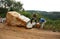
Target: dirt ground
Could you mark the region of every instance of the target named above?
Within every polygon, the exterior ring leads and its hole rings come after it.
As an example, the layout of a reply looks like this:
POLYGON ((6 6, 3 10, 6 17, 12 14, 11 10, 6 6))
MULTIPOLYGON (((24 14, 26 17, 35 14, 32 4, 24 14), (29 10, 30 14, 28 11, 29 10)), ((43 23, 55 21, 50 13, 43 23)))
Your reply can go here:
POLYGON ((34 28, 32 29, 26 29, 22 27, 20 27, 8 26, 4 24, 0 23, 0 39, 60 39, 60 32, 55 32, 44 30, 34 28))

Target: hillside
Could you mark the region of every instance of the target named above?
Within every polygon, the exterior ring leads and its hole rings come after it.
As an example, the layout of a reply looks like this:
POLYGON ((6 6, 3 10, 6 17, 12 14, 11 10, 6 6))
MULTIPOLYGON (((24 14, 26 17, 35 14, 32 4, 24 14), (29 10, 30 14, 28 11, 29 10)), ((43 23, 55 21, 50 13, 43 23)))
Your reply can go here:
POLYGON ((44 16, 50 19, 56 19, 54 20, 59 19, 60 19, 60 12, 51 12, 41 11, 31 10, 27 10, 27 12, 32 13, 39 13, 44 16))

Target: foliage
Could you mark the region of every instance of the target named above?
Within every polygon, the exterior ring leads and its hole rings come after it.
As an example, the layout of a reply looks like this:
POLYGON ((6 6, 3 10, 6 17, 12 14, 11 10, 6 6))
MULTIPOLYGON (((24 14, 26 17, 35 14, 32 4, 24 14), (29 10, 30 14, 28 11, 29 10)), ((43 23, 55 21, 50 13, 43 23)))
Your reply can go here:
POLYGON ((22 4, 19 2, 14 2, 12 6, 10 7, 10 11, 18 11, 22 10, 22 4))
POLYGON ((6 17, 6 12, 7 14, 8 9, 4 8, 0 8, 0 16, 5 17, 6 17))
POLYGON ((0 14, 3 13, 7 13, 8 9, 4 8, 0 8, 0 14))
POLYGON ((21 12, 19 13, 31 19, 31 15, 32 17, 31 13, 24 11, 25 12, 21 12))
POLYGON ((1 3, 0 4, 3 4, 4 6, 1 5, 2 8, 8 8, 8 10, 15 11, 19 11, 23 9, 22 6, 23 5, 19 2, 14 1, 16 0, 2 0, 0 1, 1 3))
POLYGON ((54 31, 60 31, 60 20, 47 20, 47 22, 44 28, 45 29, 51 30, 54 31))
POLYGON ((41 11, 31 10, 27 10, 27 12, 34 13, 32 12, 38 13, 45 17, 46 18, 53 20, 56 20, 60 19, 60 12, 51 12, 41 11))

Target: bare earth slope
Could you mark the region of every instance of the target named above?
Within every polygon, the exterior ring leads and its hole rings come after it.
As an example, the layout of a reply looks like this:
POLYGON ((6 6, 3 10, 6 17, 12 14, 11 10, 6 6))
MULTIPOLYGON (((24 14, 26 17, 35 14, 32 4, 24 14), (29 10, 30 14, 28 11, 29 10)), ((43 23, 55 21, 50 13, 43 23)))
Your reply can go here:
POLYGON ((8 26, 4 24, 0 23, 0 39, 60 39, 60 32, 55 32, 42 30, 36 29, 35 28, 31 29, 27 29, 20 27, 16 27, 8 26))

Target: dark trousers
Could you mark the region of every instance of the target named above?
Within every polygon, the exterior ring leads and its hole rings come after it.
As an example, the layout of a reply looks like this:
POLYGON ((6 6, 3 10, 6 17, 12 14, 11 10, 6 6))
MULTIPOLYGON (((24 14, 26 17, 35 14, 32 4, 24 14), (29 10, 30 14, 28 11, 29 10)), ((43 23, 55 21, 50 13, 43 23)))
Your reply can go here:
POLYGON ((38 21, 34 18, 32 18, 31 20, 31 24, 33 21, 36 22, 38 21))

